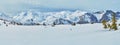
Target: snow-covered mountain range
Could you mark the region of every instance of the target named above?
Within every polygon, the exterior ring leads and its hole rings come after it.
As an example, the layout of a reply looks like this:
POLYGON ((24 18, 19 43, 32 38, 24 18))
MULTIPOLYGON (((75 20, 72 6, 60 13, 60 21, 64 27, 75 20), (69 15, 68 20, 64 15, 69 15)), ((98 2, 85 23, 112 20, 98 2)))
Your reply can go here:
POLYGON ((71 11, 67 11, 53 12, 44 12, 30 11, 25 11, 20 13, 15 16, 11 17, 8 16, 3 13, 0 13, 0 19, 6 21, 12 22, 13 24, 13 22, 17 24, 28 25, 41 25, 39 24, 49 25, 58 24, 56 25, 63 24, 71 24, 75 23, 79 24, 88 23, 98 23, 105 19, 105 20, 110 21, 112 18, 112 14, 113 12, 116 13, 116 19, 118 19, 119 21, 120 17, 120 12, 116 12, 111 10, 101 11, 89 13, 90 12, 80 11, 78 10, 73 12, 71 11))

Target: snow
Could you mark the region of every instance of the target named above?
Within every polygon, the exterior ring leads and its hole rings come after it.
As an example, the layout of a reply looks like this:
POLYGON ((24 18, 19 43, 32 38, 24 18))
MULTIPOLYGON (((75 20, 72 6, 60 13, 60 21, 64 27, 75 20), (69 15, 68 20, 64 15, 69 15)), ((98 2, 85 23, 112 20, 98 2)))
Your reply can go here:
MULTIPOLYGON (((89 22, 97 22, 97 20, 99 21, 104 19, 109 20, 111 20, 111 14, 114 12, 110 10, 108 10, 104 12, 91 13, 86 12, 77 10, 78 11, 72 12, 68 11, 54 12, 36 12, 32 11, 22 12, 16 16, 15 16, 12 18, 8 16, 3 13, 0 13, 0 45, 120 45, 120 40, 119 36, 120 31, 119 30, 115 31, 109 31, 109 29, 103 29, 103 27, 101 23, 87 24, 79 24, 81 21, 82 23, 89 22), (15 22, 19 22, 25 24, 37 23, 44 24, 44 23, 49 25, 46 26, 40 25, 31 25, 27 26, 29 25, 12 25, 12 23, 14 24, 14 20, 15 22), (48 24, 54 24, 52 23, 61 24, 63 25, 55 25, 54 27, 48 24), (77 24, 76 26, 72 26, 71 23, 75 23, 77 24), (70 25, 65 25, 65 24, 69 24, 70 25), (4 24, 5 23, 7 24, 4 24), (7 25, 9 26, 6 26, 7 25)), ((119 24, 120 20, 119 17, 119 11, 117 14, 117 17, 119 20, 117 20, 117 24, 119 24)), ((117 28, 120 29, 120 27, 117 28)))
POLYGON ((43 25, 37 26, 24 26, 10 25, 7 27, 3 25, 0 26, 0 45, 120 45, 120 33, 119 29, 118 31, 108 31, 108 29, 103 29, 102 24, 98 23, 94 24, 77 24, 76 26, 68 25, 56 25, 55 27, 49 26, 41 26, 43 25))
POLYGON ((86 13, 88 12, 86 12, 78 11, 77 9, 77 11, 73 13, 69 16, 68 15, 67 19, 74 22, 78 22, 80 20, 80 16, 82 16, 86 13))
POLYGON ((94 14, 97 18, 99 21, 101 19, 104 14, 104 13, 100 14, 94 14))
POLYGON ((44 24, 48 25, 46 24, 52 25, 54 23, 58 25, 63 24, 71 24, 75 23, 79 24, 88 23, 98 23, 102 21, 103 20, 110 21, 112 18, 112 14, 113 12, 116 13, 116 19, 119 19, 120 18, 119 13, 120 15, 120 12, 116 12, 111 10, 100 11, 96 12, 87 12, 78 10, 74 11, 67 11, 53 12, 43 12, 28 10, 30 11, 24 11, 20 13, 19 12, 16 16, 10 17, 3 13, 0 13, 0 19, 6 20, 10 22, 20 23, 24 25, 31 25, 40 24, 44 24))

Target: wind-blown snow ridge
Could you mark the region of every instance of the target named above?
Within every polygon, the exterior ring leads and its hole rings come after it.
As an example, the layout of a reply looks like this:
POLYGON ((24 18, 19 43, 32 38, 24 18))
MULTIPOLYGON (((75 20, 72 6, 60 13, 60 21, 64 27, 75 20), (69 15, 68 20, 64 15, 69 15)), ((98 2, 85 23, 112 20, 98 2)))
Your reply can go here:
MULTIPOLYGON (((73 12, 72 11, 68 11, 54 12, 43 12, 29 11, 22 12, 18 14, 16 15, 18 16, 15 16, 12 18, 7 17, 5 14, 0 13, 0 17, 1 15, 0 19, 1 18, 6 20, 7 18, 7 20, 10 19, 10 21, 14 22, 15 23, 26 25, 36 25, 34 24, 41 25, 39 24, 51 25, 56 24, 54 25, 58 24, 56 25, 63 24, 71 24, 76 23, 76 24, 91 23, 97 23, 103 21, 101 20, 105 20, 110 21, 112 17, 111 17, 113 12, 115 11, 108 10, 104 11, 100 11, 91 13, 83 11, 77 10, 73 12)), ((115 12, 116 14, 116 18, 119 19, 120 19, 120 12, 115 12)))

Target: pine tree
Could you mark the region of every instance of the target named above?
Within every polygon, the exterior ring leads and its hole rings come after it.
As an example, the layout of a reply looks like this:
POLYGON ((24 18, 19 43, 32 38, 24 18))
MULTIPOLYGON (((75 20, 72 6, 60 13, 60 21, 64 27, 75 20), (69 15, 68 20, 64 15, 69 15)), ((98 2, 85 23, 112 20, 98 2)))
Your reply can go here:
POLYGON ((117 14, 113 13, 112 18, 112 23, 111 27, 112 29, 117 30, 118 29, 117 26, 116 21, 117 23, 116 16, 115 15, 117 14))
POLYGON ((45 22, 44 24, 43 22, 43 26, 46 26, 45 22))
POLYGON ((52 25, 53 28, 56 24, 55 21, 52 25))
POLYGON ((105 20, 103 20, 102 23, 103 24, 105 29, 107 28, 107 23, 106 25, 107 21, 105 20))
POLYGON ((110 24, 108 23, 107 25, 109 29, 109 31, 112 29, 110 24))
POLYGON ((76 24, 77 23, 72 23, 72 26, 75 26, 76 24))

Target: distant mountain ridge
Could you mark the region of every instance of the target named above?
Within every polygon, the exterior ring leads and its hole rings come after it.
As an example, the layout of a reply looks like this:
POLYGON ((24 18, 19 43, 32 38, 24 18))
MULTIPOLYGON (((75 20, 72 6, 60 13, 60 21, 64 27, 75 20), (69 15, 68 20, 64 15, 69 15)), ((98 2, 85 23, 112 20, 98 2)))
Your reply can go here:
POLYGON ((77 10, 73 12, 71 11, 67 11, 53 12, 44 12, 30 11, 25 11, 18 14, 16 15, 18 16, 10 17, 6 16, 4 13, 0 13, 0 19, 6 20, 11 22, 18 23, 24 25, 34 25, 38 24, 41 25, 39 24, 43 25, 41 24, 50 25, 56 24, 54 25, 67 24, 71 24, 76 23, 77 24, 92 23, 99 23, 103 20, 110 21, 112 18, 112 13, 116 13, 116 19, 119 20, 120 18, 120 12, 115 12, 111 10, 101 11, 91 13, 83 11, 77 10))

